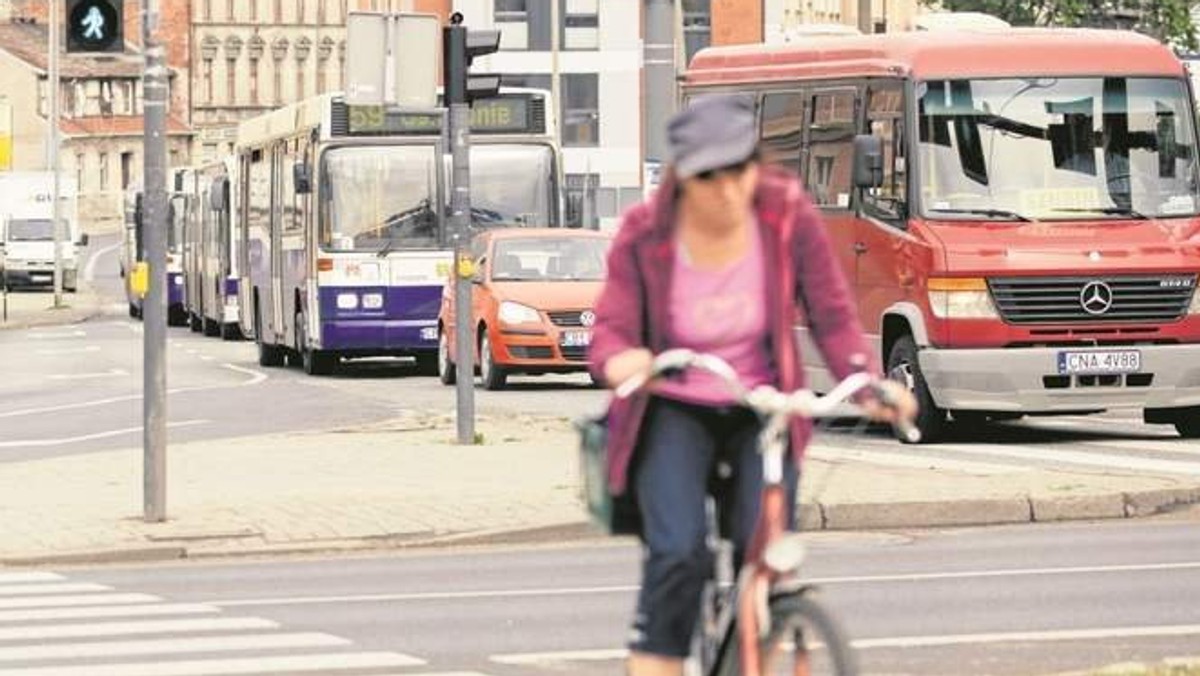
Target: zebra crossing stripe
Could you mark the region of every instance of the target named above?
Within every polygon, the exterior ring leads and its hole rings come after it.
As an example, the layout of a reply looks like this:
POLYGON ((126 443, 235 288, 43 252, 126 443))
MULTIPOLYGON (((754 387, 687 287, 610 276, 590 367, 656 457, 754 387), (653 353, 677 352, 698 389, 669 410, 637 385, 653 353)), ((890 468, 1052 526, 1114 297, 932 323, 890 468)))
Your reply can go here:
POLYGON ((50 583, 48 584, 25 584, 0 586, 0 597, 7 596, 32 596, 42 594, 54 594, 111 591, 111 587, 89 583, 50 583))
POLYGON ((0 624, 46 620, 57 620, 111 618, 145 616, 180 615, 213 614, 222 612, 214 606, 202 604, 174 603, 153 604, 106 606, 93 606, 69 608, 48 608, 21 610, 0 611, 0 624))
POLYGON ((64 580, 63 576, 54 573, 46 572, 21 572, 17 573, 0 573, 0 585, 17 584, 37 582, 55 582, 64 580))
POLYGON ((1032 471, 1031 467, 1012 464, 999 464, 948 458, 931 455, 912 455, 895 452, 880 452, 824 446, 815 446, 810 448, 808 457, 818 460, 856 462, 884 466, 929 469, 933 468, 956 471, 972 474, 989 475, 1007 473, 1015 473, 1032 471))
POLYGON ((198 618, 163 620, 77 624, 0 628, 0 641, 12 641, 113 636, 133 634, 163 634, 181 632, 202 632, 269 629, 279 628, 279 624, 271 620, 254 617, 234 617, 230 618, 198 618))
POLYGON ((9 598, 0 599, 0 610, 26 608, 119 605, 157 602, 163 600, 158 597, 148 594, 134 593, 98 593, 82 595, 57 595, 33 597, 9 598))
POLYGON ((0 676, 238 676, 256 674, 327 672, 338 670, 401 668, 425 665, 425 661, 404 654, 387 652, 362 652, 358 653, 330 653, 257 658, 125 663, 7 669, 0 668, 0 676))
POLYGON ((957 444, 936 447, 939 452, 958 453, 980 456, 995 456, 1063 463, 1128 470, 1133 470, 1195 476, 1200 475, 1200 463, 1191 463, 1169 460, 1114 455, 1108 454, 1006 445, 978 444, 957 444))
POLYGON ((350 645, 350 640, 322 633, 280 633, 206 637, 191 637, 129 641, 74 643, 0 647, 0 662, 51 660, 65 660, 87 658, 125 656, 146 656, 179 653, 227 652, 297 648, 312 648, 350 645))

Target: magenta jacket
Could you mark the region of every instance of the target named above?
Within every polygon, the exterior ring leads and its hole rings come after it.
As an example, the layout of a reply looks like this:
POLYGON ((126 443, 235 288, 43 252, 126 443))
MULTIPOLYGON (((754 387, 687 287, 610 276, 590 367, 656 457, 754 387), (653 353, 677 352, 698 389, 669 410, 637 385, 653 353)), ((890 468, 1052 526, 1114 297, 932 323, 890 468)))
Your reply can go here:
MULTIPOLYGON (((839 379, 866 368, 878 373, 878 364, 865 341, 850 289, 822 226, 820 215, 804 193, 795 176, 780 169, 763 166, 753 205, 762 231, 766 267, 766 293, 771 321, 769 340, 780 390, 789 391, 805 386, 794 328, 802 316, 834 375, 839 379)), ((668 301, 674 263, 675 185, 670 176, 649 200, 627 211, 609 253, 607 278, 597 303, 593 339, 590 349, 590 370, 602 379, 606 362, 613 356, 632 347, 647 347, 656 354, 670 348, 668 301)), ((613 400, 609 412, 608 482, 611 492, 622 495, 650 395, 644 391, 624 400, 613 400)), ((799 464, 812 429, 809 421, 796 421, 791 429, 793 460, 799 464)))

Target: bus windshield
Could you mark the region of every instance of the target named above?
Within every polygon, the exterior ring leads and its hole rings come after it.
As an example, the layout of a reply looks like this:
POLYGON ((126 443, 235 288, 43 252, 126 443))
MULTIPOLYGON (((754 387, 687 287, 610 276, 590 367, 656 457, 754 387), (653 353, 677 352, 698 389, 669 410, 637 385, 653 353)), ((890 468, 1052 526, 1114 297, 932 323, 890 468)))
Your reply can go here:
POLYGON ((549 227, 556 225, 553 219, 554 154, 549 146, 530 144, 477 144, 472 147, 470 157, 472 225, 480 229, 508 226, 549 227))
POLYGON ((1019 79, 940 80, 918 83, 919 126, 918 159, 922 212, 928 219, 957 220, 1008 218, 1015 220, 1040 219, 1175 217, 1192 216, 1200 210, 1192 107, 1183 80, 1162 78, 1071 78, 1039 77, 1019 79))
POLYGON ((358 250, 382 251, 438 248, 441 244, 439 234, 439 217, 435 211, 438 162, 434 145, 424 146, 363 146, 334 148, 325 153, 322 162, 322 202, 321 243, 324 248, 343 251, 358 250))
MULTIPOLYGON (((14 242, 21 241, 49 241, 55 239, 51 219, 15 219, 8 222, 7 239, 14 242)), ((63 221, 64 228, 67 222, 63 221)))

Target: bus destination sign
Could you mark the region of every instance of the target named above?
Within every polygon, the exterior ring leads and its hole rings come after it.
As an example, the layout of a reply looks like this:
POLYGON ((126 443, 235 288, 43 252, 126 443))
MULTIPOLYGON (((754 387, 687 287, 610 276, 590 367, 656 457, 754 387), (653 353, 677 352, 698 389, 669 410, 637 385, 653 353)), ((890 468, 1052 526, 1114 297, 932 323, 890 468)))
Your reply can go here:
POLYGON ((440 135, 442 128, 442 116, 437 113, 414 112, 389 110, 383 106, 348 106, 348 134, 353 135, 440 135))
POLYGON ((489 134, 508 133, 543 133, 542 129, 535 129, 535 123, 530 114, 529 100, 525 97, 511 96, 501 96, 492 98, 475 100, 471 105, 471 129, 473 133, 489 134))

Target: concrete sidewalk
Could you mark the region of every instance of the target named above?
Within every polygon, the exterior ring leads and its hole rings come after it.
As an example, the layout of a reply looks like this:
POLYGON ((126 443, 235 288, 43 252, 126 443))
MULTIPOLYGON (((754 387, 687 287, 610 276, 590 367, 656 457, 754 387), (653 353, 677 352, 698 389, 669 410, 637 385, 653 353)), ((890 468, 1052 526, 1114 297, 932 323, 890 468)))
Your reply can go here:
MULTIPOLYGON (((63 293, 64 308, 54 308, 54 296, 52 290, 34 289, 27 290, 23 289, 10 291, 7 295, 7 321, 0 310, 0 330, 33 328, 38 327, 78 323, 99 316, 103 311, 101 299, 89 289, 81 287, 76 293, 63 293)), ((0 294, 0 306, 5 301, 0 294)))
MULTIPOLYGON (((142 522, 141 448, 0 465, 0 564, 17 565, 308 552, 573 537, 596 534, 579 503, 576 439, 567 419, 510 416, 480 419, 481 446, 454 445, 452 418, 417 416, 366 429, 247 438, 172 446, 169 451, 168 522, 154 525, 142 522)), ((809 528, 842 529, 920 527, 1142 516, 1179 504, 1200 501, 1200 482, 1172 478, 1087 472, 1028 470, 979 474, 940 469, 904 468, 826 459, 818 446, 806 473, 804 521, 809 528)))

